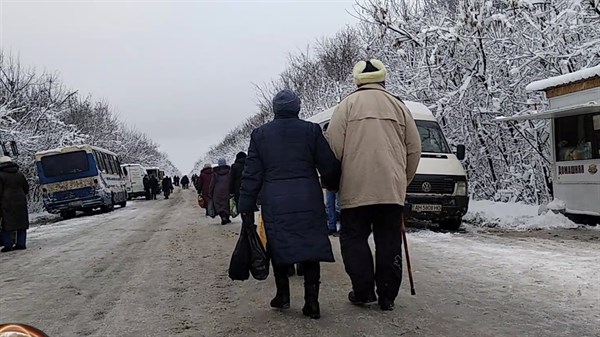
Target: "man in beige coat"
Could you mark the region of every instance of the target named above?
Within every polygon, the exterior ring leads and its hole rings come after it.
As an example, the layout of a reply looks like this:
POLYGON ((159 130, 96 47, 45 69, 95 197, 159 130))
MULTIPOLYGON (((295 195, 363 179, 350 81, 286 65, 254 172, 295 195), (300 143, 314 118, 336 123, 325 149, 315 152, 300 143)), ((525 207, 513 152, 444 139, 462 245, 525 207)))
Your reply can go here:
POLYGON ((360 61, 355 67, 353 73, 358 89, 343 100, 336 109, 329 124, 328 135, 331 148, 342 165, 340 192, 341 222, 342 227, 340 240, 343 260, 354 287, 348 298, 352 303, 363 304, 378 301, 382 310, 392 310, 401 284, 402 269, 400 224, 408 185, 415 175, 421 153, 421 141, 415 122, 404 103, 385 89, 386 69, 380 60, 360 61), (376 248, 375 267, 368 240, 373 231, 376 248), (378 298, 375 294, 376 285, 378 298))

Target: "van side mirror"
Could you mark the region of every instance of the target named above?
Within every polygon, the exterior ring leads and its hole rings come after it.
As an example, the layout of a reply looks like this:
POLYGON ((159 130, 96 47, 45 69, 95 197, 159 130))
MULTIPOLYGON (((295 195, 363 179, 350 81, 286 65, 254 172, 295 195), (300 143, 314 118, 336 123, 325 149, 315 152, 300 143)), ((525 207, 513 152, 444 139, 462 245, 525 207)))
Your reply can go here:
POLYGON ((466 149, 465 145, 464 145, 460 144, 462 145, 457 145, 457 150, 456 155, 459 160, 464 160, 466 156, 466 149))

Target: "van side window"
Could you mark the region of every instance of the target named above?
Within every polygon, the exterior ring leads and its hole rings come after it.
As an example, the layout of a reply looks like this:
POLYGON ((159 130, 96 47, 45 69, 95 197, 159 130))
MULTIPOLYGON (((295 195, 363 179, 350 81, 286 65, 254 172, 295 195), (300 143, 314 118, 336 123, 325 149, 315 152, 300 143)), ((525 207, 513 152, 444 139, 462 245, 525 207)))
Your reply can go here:
POLYGON ((104 164, 104 162, 101 155, 98 151, 94 150, 93 149, 93 154, 98 167, 99 171, 103 172, 106 170, 104 164))
POLYGON ((128 172, 127 167, 122 167, 123 174, 126 176, 128 176, 128 172))

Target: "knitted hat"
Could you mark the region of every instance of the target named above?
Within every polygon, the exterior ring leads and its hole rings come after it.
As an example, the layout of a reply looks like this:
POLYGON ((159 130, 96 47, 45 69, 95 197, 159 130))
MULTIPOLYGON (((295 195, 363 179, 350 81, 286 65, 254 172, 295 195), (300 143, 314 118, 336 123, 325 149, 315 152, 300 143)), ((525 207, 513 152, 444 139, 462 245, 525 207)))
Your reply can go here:
POLYGON ((208 163, 204 164, 204 165, 203 169, 210 168, 213 166, 209 163, 208 163))
POLYGON ((287 114, 298 115, 300 111, 301 107, 301 103, 300 99, 295 92, 285 89, 276 94, 273 100, 273 110, 275 114, 287 114))
POLYGON ((360 61, 354 66, 353 70, 353 74, 354 80, 357 85, 361 85, 373 83, 383 83, 386 79, 387 71, 385 65, 380 61, 376 59, 372 59, 369 61, 360 61))
POLYGON ((12 159, 10 157, 6 156, 2 156, 1 158, 0 156, 0 164, 4 163, 8 163, 12 162, 12 159))
POLYGON ((218 161, 218 165, 221 166, 226 166, 227 164, 226 160, 223 158, 219 158, 218 161))

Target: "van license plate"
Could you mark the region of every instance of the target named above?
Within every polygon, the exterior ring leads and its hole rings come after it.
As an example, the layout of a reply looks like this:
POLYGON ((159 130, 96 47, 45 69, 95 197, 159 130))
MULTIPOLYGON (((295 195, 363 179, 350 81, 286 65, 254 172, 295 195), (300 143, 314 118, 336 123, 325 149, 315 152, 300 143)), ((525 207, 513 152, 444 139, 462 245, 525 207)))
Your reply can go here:
POLYGON ((442 205, 424 204, 416 204, 412 205, 412 211, 417 212, 441 212, 442 210, 442 205))

